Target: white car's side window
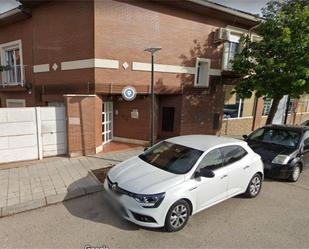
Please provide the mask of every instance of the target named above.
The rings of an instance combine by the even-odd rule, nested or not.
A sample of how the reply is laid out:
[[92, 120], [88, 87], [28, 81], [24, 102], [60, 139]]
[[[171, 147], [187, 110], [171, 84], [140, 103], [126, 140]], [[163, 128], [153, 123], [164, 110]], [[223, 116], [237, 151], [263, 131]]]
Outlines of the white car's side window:
[[224, 156], [224, 165], [228, 165], [235, 162], [240, 160], [249, 153], [243, 148], [240, 146], [236, 145], [234, 146], [228, 146], [221, 148], [221, 150]]
[[223, 159], [222, 155], [220, 151], [220, 149], [215, 149], [207, 153], [200, 163], [198, 167], [198, 169], [204, 168], [207, 167], [207, 169], [211, 170], [215, 170], [223, 166]]

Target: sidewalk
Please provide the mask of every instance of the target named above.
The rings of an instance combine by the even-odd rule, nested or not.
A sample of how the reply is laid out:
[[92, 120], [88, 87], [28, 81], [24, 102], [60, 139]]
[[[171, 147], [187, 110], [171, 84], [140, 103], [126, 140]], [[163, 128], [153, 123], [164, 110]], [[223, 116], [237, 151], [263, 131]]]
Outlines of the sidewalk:
[[41, 161], [17, 163], [15, 168], [11, 163], [9, 168], [0, 170], [0, 217], [6, 216], [52, 204], [102, 190], [102, 184], [96, 178], [91, 171], [96, 169], [109, 167], [140, 153], [142, 150], [142, 147], [121, 151], [111, 152], [99, 155], [75, 158], [64, 158], [58, 157], [53, 160], [51, 158]]

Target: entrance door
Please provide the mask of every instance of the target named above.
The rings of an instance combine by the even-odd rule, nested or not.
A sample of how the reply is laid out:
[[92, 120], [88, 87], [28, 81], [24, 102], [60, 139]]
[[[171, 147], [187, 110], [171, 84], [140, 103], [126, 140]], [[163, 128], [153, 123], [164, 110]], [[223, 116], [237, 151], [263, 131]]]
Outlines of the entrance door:
[[102, 116], [102, 136], [103, 144], [105, 144], [111, 141], [112, 140], [113, 132], [113, 102], [105, 102], [104, 101], [102, 111], [103, 109]]

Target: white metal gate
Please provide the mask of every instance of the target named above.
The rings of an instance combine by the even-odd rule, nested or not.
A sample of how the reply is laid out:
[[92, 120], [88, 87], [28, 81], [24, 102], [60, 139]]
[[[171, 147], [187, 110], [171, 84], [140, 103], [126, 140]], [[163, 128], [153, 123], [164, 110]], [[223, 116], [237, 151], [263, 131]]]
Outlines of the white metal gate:
[[41, 159], [47, 156], [52, 156], [66, 154], [67, 150], [66, 139], [66, 126], [65, 107], [28, 107], [26, 108], [0, 108], [0, 163], [12, 162], [16, 161], [36, 159]]
[[111, 141], [113, 136], [113, 102], [103, 102], [103, 104], [102, 111], [103, 109], [102, 116], [102, 136], [103, 144], [105, 144]]
[[66, 122], [65, 107], [40, 107], [41, 128], [42, 150], [43, 157], [61, 155], [67, 154], [67, 143]]

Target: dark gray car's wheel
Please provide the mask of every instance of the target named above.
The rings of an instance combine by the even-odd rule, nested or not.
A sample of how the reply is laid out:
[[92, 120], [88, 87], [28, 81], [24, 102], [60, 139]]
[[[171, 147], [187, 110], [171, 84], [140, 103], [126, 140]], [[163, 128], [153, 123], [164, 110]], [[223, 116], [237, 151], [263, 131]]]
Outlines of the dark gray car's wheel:
[[167, 214], [165, 222], [165, 229], [169, 232], [173, 232], [181, 230], [186, 224], [189, 218], [190, 214], [190, 207], [187, 201], [183, 200], [179, 200], [171, 206]]
[[253, 198], [257, 196], [259, 193], [261, 189], [262, 185], [262, 178], [260, 174], [255, 174], [252, 178], [249, 183], [246, 191], [244, 195], [249, 198]]
[[297, 181], [299, 178], [301, 171], [301, 169], [299, 165], [297, 165], [299, 164], [295, 165], [291, 174], [289, 178], [287, 179], [292, 182], [297, 182]]

